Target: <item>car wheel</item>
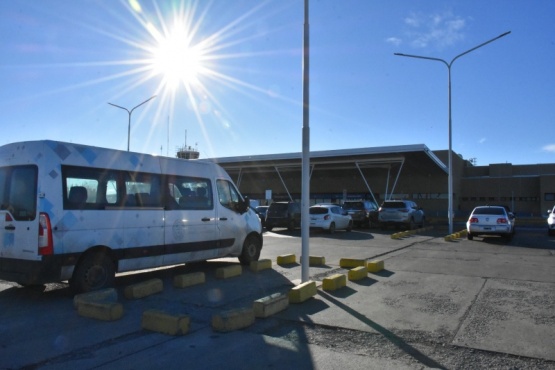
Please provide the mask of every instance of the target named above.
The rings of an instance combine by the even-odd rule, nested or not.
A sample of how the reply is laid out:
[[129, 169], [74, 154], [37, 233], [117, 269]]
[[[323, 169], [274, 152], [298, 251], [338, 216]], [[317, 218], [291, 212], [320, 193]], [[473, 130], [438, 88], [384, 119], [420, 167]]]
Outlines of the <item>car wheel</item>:
[[553, 236], [554, 235], [553, 230], [548, 228], [548, 236]]
[[84, 255], [82, 260], [77, 265], [70, 281], [70, 287], [75, 293], [93, 291], [112, 286], [115, 281], [115, 264], [104, 252], [95, 252], [93, 253], [89, 253]]
[[423, 217], [419, 226], [420, 228], [424, 228], [425, 226], [425, 217]]
[[467, 239], [469, 240], [473, 240], [473, 235], [471, 233], [467, 233]]
[[239, 260], [242, 265], [249, 265], [253, 261], [258, 261], [260, 256], [262, 246], [259, 238], [253, 235], [250, 235], [245, 239], [242, 250], [240, 257], [239, 255]]
[[347, 232], [351, 232], [353, 227], [353, 225], [352, 221], [349, 221], [348, 225], [346, 229]]
[[329, 229], [328, 230], [330, 234], [336, 233], [335, 232], [335, 228], [336, 230], [335, 223], [332, 222], [330, 225]]
[[409, 223], [408, 225], [408, 229], [411, 230], [415, 229], [416, 225], [414, 219], [415, 218], [411, 218]]

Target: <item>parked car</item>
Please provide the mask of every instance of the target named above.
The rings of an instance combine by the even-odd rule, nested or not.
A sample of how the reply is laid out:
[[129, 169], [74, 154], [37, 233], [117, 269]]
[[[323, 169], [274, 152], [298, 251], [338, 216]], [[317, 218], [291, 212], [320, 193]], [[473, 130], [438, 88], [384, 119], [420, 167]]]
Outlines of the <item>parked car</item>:
[[300, 227], [301, 219], [301, 211], [300, 204], [295, 202], [272, 202], [267, 211], [265, 223], [265, 228], [269, 231], [276, 227], [285, 227], [291, 230], [295, 229], [296, 227]]
[[352, 229], [353, 223], [351, 216], [339, 205], [319, 204], [309, 207], [310, 228], [316, 228], [328, 231], [331, 234], [338, 230], [345, 230], [349, 233]]
[[397, 227], [395, 228], [405, 227], [410, 230], [415, 228], [416, 226], [423, 227], [425, 223], [425, 215], [423, 209], [416, 204], [415, 202], [407, 200], [388, 200], [383, 202], [379, 210], [378, 218], [379, 218], [380, 227], [383, 229], [390, 225]]
[[555, 235], [555, 207], [554, 205], [553, 209], [547, 211], [548, 215], [547, 221], [548, 231], [548, 235], [550, 236]]
[[263, 227], [265, 224], [265, 220], [268, 208], [270, 207], [268, 206], [258, 206], [254, 208], [256, 209], [255, 210], [259, 216], [261, 220]]
[[515, 215], [507, 211], [506, 207], [502, 206], [477, 206], [472, 212], [467, 222], [467, 239], [472, 241], [475, 236], [484, 236], [495, 235], [503, 237], [507, 240], [511, 240], [515, 232]]
[[370, 201], [354, 200], [348, 200], [343, 203], [342, 208], [351, 216], [354, 226], [361, 227], [370, 227], [373, 225], [379, 225], [378, 214], [378, 208], [376, 203]]

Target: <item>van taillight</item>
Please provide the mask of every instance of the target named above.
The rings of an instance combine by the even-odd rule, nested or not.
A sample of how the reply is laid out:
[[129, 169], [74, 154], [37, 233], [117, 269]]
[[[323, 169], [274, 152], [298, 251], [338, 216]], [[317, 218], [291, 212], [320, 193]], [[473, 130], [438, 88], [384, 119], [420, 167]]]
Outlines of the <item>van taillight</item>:
[[39, 222], [38, 255], [49, 255], [53, 254], [53, 246], [52, 231], [50, 222], [48, 214], [44, 213], [39, 213]]
[[5, 216], [5, 222], [13, 222], [13, 219], [9, 213], [6, 213]]

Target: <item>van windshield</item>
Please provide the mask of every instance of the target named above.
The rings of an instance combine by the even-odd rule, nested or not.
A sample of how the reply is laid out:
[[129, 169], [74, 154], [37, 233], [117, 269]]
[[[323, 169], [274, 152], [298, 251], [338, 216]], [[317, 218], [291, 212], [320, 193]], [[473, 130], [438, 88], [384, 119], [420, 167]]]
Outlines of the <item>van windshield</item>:
[[30, 220], [34, 220], [36, 216], [37, 184], [37, 166], [16, 166], [14, 167], [6, 167], [0, 168], [0, 200], [1, 204], [0, 209], [9, 211], [15, 220], [19, 221]]

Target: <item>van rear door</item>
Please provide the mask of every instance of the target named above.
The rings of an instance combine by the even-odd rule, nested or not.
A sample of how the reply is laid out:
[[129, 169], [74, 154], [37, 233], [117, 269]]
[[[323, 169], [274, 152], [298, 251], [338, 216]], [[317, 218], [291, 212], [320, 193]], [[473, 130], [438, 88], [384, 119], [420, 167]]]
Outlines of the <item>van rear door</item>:
[[[32, 165], [0, 167], [0, 199], [1, 203], [0, 210], [0, 257], [11, 259], [40, 260], [38, 253], [38, 231], [37, 192], [37, 167]], [[10, 263], [5, 261], [4, 265], [0, 268], [5, 271], [9, 268]]]

